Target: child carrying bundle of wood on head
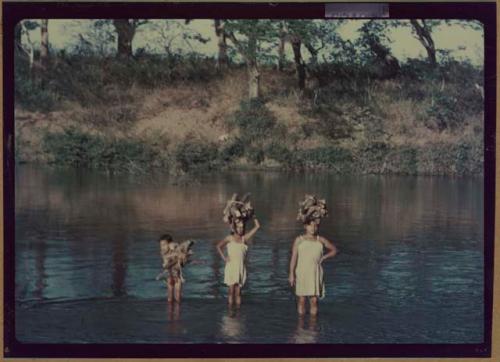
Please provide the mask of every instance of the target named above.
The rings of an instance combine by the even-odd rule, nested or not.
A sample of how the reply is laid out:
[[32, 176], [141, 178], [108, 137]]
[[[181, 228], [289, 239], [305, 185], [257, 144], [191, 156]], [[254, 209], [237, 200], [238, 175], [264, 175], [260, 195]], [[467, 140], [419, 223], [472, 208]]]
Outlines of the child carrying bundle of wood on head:
[[174, 242], [172, 238], [169, 234], [164, 234], [159, 239], [162, 262], [163, 272], [156, 277], [157, 281], [165, 278], [168, 290], [168, 302], [170, 303], [174, 300], [179, 303], [181, 299], [182, 284], [184, 281], [182, 274], [182, 269], [189, 261], [189, 259], [192, 254], [191, 246], [195, 243], [191, 240], [188, 240], [181, 243]]
[[[295, 294], [298, 296], [297, 307], [299, 315], [305, 314], [305, 298], [309, 297], [310, 315], [316, 315], [318, 310], [317, 302], [319, 297], [323, 297], [325, 292], [324, 287], [323, 270], [321, 265], [323, 261], [336, 255], [337, 251], [336, 247], [324, 237], [319, 236], [318, 232], [321, 219], [328, 214], [325, 200], [318, 200], [314, 195], [306, 195], [304, 201], [299, 204], [300, 205], [297, 220], [302, 222], [305, 229], [305, 233], [297, 237], [294, 241], [290, 263], [289, 276], [289, 282], [292, 287], [295, 287]], [[323, 248], [327, 249], [328, 253], [323, 256]]]
[[[223, 220], [231, 226], [231, 233], [222, 240], [216, 244], [217, 250], [221, 257], [225, 261], [224, 282], [229, 288], [228, 295], [228, 302], [231, 306], [234, 301], [238, 307], [241, 303], [241, 289], [245, 283], [246, 277], [245, 257], [248, 246], [247, 244], [260, 227], [260, 224], [254, 215], [254, 210], [249, 200], [249, 194], [246, 194], [243, 198], [239, 199], [237, 194], [233, 194], [232, 198], [228, 202], [223, 212]], [[250, 232], [245, 233], [246, 222], [253, 217], [254, 217], [254, 227]], [[227, 248], [227, 254], [225, 255], [222, 249], [225, 245]]]

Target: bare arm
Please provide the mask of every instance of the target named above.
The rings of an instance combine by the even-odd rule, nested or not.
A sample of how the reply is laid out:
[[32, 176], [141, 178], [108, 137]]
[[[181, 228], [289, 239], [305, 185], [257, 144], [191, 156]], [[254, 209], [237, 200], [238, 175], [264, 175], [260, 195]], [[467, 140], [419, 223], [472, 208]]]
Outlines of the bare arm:
[[292, 253], [290, 261], [289, 274], [289, 282], [291, 286], [294, 286], [295, 282], [295, 269], [297, 264], [298, 250], [297, 245], [298, 247], [298, 238], [296, 238], [293, 245], [292, 249]]
[[322, 262], [327, 259], [330, 258], [334, 257], [337, 253], [337, 249], [333, 243], [326, 239], [322, 237], [320, 239], [325, 248], [329, 251], [322, 257], [320, 262]]
[[260, 225], [259, 221], [255, 218], [254, 219], [254, 226], [244, 237], [246, 241], [249, 241], [255, 234], [260, 227]]
[[218, 252], [222, 259], [226, 262], [228, 262], [229, 261], [227, 257], [224, 254], [222, 250], [222, 249], [229, 241], [227, 237], [226, 238], [218, 242], [216, 246]]

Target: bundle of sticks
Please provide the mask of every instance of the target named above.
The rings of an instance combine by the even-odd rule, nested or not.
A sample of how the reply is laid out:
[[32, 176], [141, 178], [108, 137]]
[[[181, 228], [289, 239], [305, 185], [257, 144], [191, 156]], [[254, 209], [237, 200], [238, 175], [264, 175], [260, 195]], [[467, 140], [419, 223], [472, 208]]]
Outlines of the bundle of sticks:
[[223, 221], [229, 224], [232, 224], [240, 220], [245, 222], [252, 218], [254, 214], [254, 210], [249, 200], [250, 194], [248, 193], [246, 194], [240, 199], [236, 193], [232, 195], [232, 197], [227, 203], [225, 208], [223, 212]]
[[326, 200], [320, 199], [313, 195], [305, 195], [305, 200], [299, 203], [299, 210], [297, 220], [306, 223], [315, 220], [318, 222], [329, 213], [326, 206]]
[[182, 274], [182, 269], [187, 262], [188, 264], [190, 256], [194, 253], [191, 249], [195, 241], [187, 240], [181, 243], [173, 242], [168, 243], [168, 249], [162, 252], [162, 256], [163, 262], [162, 264], [163, 270], [156, 278], [157, 280], [164, 279], [168, 278], [168, 276], [179, 276], [183, 281]]

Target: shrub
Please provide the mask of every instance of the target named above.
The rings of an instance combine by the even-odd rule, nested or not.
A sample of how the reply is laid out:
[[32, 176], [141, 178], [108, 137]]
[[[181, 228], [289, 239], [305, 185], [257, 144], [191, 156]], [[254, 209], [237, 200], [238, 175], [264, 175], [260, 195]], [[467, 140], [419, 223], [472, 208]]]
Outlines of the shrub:
[[222, 147], [219, 152], [219, 156], [223, 162], [229, 162], [235, 158], [242, 157], [244, 154], [245, 150], [243, 142], [238, 138], [236, 138], [228, 143], [222, 146]]
[[314, 168], [322, 168], [334, 170], [338, 172], [347, 173], [353, 171], [354, 159], [350, 150], [343, 148], [330, 146], [332, 147], [321, 147], [313, 149], [300, 151], [299, 157], [304, 160], [305, 165]]
[[[166, 56], [154, 55], [142, 55], [136, 59], [121, 59], [85, 54], [68, 54], [62, 53], [54, 57], [43, 72], [37, 72], [36, 77], [30, 74], [29, 65], [25, 57], [16, 56], [15, 69], [16, 102], [29, 110], [46, 111], [57, 109], [60, 101], [65, 100], [75, 101], [84, 106], [92, 107], [96, 104], [108, 104], [117, 102], [116, 95], [126, 94], [129, 88], [136, 84], [142, 87], [149, 88], [159, 87], [177, 81], [185, 81], [204, 82], [217, 76], [214, 60], [195, 53], [179, 54], [174, 54]], [[118, 88], [120, 92], [112, 92], [112, 88]]]
[[483, 151], [481, 142], [469, 142], [465, 141], [459, 144], [450, 144], [442, 142], [438, 142], [430, 144], [424, 148], [420, 149], [418, 155], [418, 170], [420, 173], [433, 174], [455, 174], [459, 175], [470, 174], [482, 174], [483, 170]]
[[228, 120], [228, 124], [232, 127], [236, 126], [240, 131], [240, 137], [242, 141], [249, 144], [257, 140], [262, 140], [268, 138], [276, 124], [276, 120], [272, 113], [268, 110], [262, 100], [256, 99], [248, 101], [242, 101], [240, 105], [240, 109], [233, 114]]
[[214, 167], [218, 157], [218, 151], [216, 145], [189, 135], [180, 143], [179, 143], [175, 149], [174, 154], [175, 159], [181, 170], [186, 171], [203, 168], [209, 169]]
[[387, 173], [387, 172], [392, 173], [405, 174], [412, 175], [416, 174], [418, 169], [417, 156], [417, 150], [414, 148], [406, 146], [402, 146], [391, 149], [387, 154], [382, 172]]
[[263, 162], [265, 158], [265, 154], [262, 148], [253, 146], [251, 146], [247, 148], [246, 153], [248, 160], [257, 165]]
[[134, 141], [123, 139], [114, 139], [101, 136], [88, 134], [74, 128], [67, 128], [63, 132], [55, 133], [46, 133], [43, 137], [43, 141], [42, 145], [45, 152], [50, 155], [53, 163], [60, 165], [121, 170], [136, 172], [141, 172], [153, 167], [163, 167], [168, 166], [168, 160], [157, 151], [151, 148], [147, 142]]

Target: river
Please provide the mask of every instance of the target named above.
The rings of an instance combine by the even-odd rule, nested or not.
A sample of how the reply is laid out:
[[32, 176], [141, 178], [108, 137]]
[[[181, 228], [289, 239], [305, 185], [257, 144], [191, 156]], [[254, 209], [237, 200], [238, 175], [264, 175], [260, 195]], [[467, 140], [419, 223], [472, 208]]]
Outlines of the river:
[[[116, 175], [87, 170], [59, 169], [22, 165], [16, 167], [15, 188], [15, 223], [16, 336], [19, 341], [35, 343], [435, 343], [483, 343], [483, 179], [413, 176], [334, 175], [330, 173], [230, 172], [207, 174], [188, 184], [176, 184], [160, 174], [144, 176]], [[326, 297], [320, 301], [318, 318], [297, 318], [293, 293], [287, 283], [289, 257], [293, 238], [302, 232], [302, 226], [295, 221], [298, 205], [307, 192], [326, 198], [330, 214], [321, 225], [320, 233], [337, 245], [340, 254], [324, 263]], [[243, 303], [239, 310], [228, 310], [223, 280], [224, 266], [213, 245], [229, 232], [222, 220], [222, 210], [233, 192], [251, 192], [256, 212], [262, 225], [247, 253], [248, 279], [243, 291]], [[194, 262], [185, 268], [184, 298], [180, 307], [166, 305], [166, 286], [155, 279], [161, 267], [157, 238], [167, 231], [177, 240], [194, 239]]]

